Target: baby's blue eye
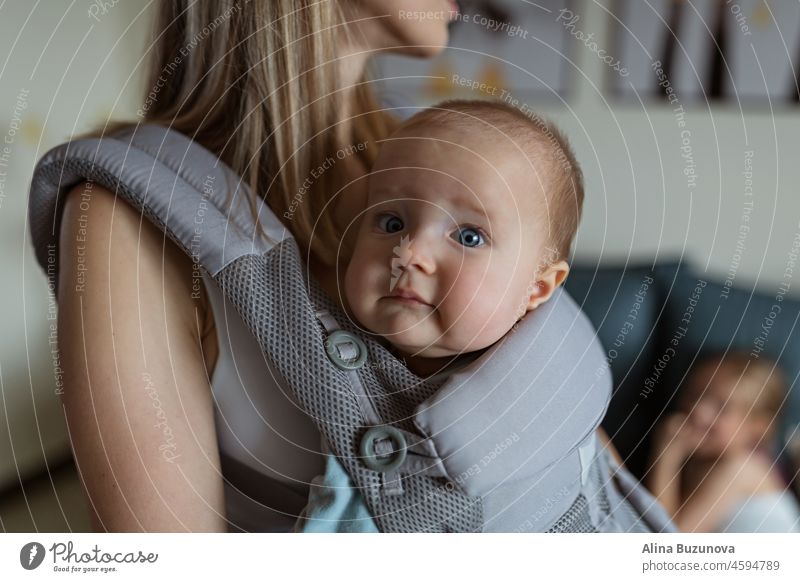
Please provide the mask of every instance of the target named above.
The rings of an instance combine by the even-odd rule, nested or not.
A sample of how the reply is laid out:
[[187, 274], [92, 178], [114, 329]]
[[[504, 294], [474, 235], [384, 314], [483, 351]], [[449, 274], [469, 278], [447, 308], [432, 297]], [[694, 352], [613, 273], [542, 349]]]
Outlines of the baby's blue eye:
[[394, 233], [398, 232], [404, 228], [402, 220], [395, 216], [387, 214], [380, 216], [379, 225], [381, 229], [388, 233]]
[[457, 235], [456, 240], [462, 245], [473, 248], [484, 244], [483, 238], [479, 230], [467, 227], [468, 228], [461, 228], [454, 234]]

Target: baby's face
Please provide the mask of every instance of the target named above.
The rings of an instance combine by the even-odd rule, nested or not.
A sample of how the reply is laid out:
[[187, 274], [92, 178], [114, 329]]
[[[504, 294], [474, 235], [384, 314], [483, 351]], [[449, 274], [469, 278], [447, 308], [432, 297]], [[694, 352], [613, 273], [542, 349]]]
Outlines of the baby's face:
[[423, 357], [443, 357], [485, 348], [500, 339], [527, 310], [534, 285], [534, 275], [546, 242], [547, 216], [542, 187], [544, 179], [519, 151], [508, 145], [488, 142], [484, 136], [471, 136], [455, 129], [400, 132], [384, 144], [369, 179], [369, 202], [362, 217], [354, 252], [346, 273], [345, 289], [350, 310], [362, 326], [386, 339], [407, 355]]

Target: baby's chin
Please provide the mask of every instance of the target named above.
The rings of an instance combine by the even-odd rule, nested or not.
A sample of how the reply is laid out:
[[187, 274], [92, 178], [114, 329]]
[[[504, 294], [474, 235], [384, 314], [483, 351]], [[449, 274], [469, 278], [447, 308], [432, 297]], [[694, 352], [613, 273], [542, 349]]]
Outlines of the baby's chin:
[[[357, 310], [357, 315], [362, 327], [370, 332], [380, 336], [405, 355], [428, 358], [450, 357], [482, 349], [497, 341], [490, 337], [486, 329], [480, 330], [478, 325], [473, 333], [469, 331], [462, 321], [456, 334], [454, 329], [440, 320], [440, 315], [432, 308], [409, 307], [382, 299], [363, 310]], [[449, 328], [451, 332], [445, 337], [444, 332]]]
[[454, 344], [450, 336], [444, 341], [440, 332], [426, 328], [424, 322], [414, 327], [403, 327], [395, 328], [390, 325], [384, 325], [380, 327], [381, 331], [375, 332], [396, 349], [402, 356], [418, 358], [449, 358], [480, 349], [477, 347], [472, 347], [466, 343], [462, 345]]
[[439, 336], [435, 331], [431, 322], [415, 314], [401, 311], [384, 310], [372, 311], [363, 317], [363, 326], [371, 332], [381, 337], [404, 355], [410, 356], [415, 355], [423, 357], [438, 357], [448, 355], [449, 352], [437, 346], [435, 342]]
[[370, 331], [382, 337], [396, 348], [406, 354], [416, 354], [422, 350], [425, 351], [432, 349], [431, 342], [437, 337], [425, 332], [426, 325], [417, 321], [409, 321], [403, 318], [393, 318], [392, 320], [382, 319], [373, 326], [370, 326]]

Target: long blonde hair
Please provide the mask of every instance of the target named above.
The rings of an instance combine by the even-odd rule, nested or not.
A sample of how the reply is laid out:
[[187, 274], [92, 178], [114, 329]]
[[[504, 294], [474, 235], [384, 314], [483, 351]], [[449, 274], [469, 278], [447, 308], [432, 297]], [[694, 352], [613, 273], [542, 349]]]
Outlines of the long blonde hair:
[[[349, 143], [375, 142], [388, 134], [397, 122], [379, 109], [364, 78], [349, 92], [338, 83], [335, 53], [339, 35], [348, 33], [336, 0], [163, 0], [158, 10], [148, 70], [145, 99], [139, 113], [144, 122], [167, 126], [184, 133], [220, 157], [261, 197], [292, 232], [302, 251], [311, 253], [326, 265], [334, 265], [341, 234], [329, 211], [322, 212], [332, 193], [333, 170], [312, 183], [299, 204], [296, 199], [311, 170], [345, 144], [336, 142], [344, 97], [355, 97], [347, 109], [353, 117]], [[374, 146], [355, 152], [369, 168], [378, 148]], [[293, 205], [289, 221], [284, 216]]]

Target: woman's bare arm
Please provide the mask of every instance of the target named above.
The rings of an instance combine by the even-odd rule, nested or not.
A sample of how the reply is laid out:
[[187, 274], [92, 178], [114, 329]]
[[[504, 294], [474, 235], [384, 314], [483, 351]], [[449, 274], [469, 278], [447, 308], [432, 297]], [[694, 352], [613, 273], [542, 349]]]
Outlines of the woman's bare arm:
[[94, 527], [100, 531], [225, 531], [223, 492], [210, 389], [204, 361], [212, 361], [215, 355], [202, 353], [203, 316], [208, 314], [202, 301], [192, 300], [192, 265], [188, 257], [126, 203], [98, 185], [79, 185], [68, 194], [60, 235], [58, 336], [65, 376], [63, 402], [74, 453], [92, 511]]

